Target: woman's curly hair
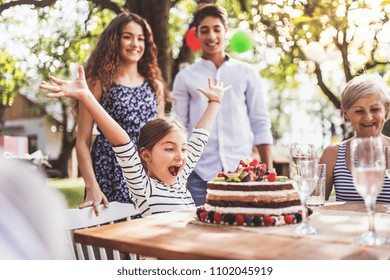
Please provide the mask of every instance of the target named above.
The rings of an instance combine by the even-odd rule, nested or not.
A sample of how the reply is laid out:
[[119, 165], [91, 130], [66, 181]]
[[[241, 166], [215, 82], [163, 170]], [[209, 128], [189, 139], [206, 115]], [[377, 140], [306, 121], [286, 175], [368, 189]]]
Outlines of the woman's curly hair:
[[164, 92], [157, 96], [159, 102], [166, 98], [163, 94], [166, 92], [165, 87], [165, 83], [162, 77], [161, 70], [158, 65], [157, 54], [157, 48], [154, 41], [152, 32], [150, 27], [146, 20], [140, 16], [136, 14], [128, 12], [124, 12], [116, 16], [102, 32], [86, 64], [85, 69], [86, 77], [89, 83], [93, 86], [99, 80], [102, 85], [102, 94], [105, 96], [117, 77], [120, 61], [120, 42], [123, 29], [128, 23], [133, 21], [141, 26], [143, 30], [145, 39], [145, 47], [144, 54], [138, 62], [138, 70], [151, 84], [153, 89], [157, 94], [158, 86], [156, 81], [160, 81], [164, 86]]

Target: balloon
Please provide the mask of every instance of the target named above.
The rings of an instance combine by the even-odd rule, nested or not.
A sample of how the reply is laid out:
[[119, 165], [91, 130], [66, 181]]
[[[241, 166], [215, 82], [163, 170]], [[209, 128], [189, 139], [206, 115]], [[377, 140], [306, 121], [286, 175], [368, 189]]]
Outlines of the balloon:
[[195, 27], [191, 27], [187, 32], [185, 40], [186, 43], [189, 48], [195, 51], [197, 51], [201, 49], [201, 45], [199, 41], [196, 36], [195, 31]]
[[251, 37], [247, 33], [242, 31], [238, 31], [238, 32], [234, 34], [230, 41], [230, 46], [232, 50], [238, 53], [242, 53], [247, 51], [251, 49], [253, 45], [253, 43]]

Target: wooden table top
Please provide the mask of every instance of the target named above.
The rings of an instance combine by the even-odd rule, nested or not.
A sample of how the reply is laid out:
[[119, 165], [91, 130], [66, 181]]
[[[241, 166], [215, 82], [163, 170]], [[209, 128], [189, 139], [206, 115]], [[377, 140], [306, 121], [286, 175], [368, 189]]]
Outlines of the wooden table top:
[[[368, 229], [368, 218], [364, 205], [360, 203], [345, 203], [335, 202], [323, 207], [314, 208], [314, 212], [309, 221], [317, 228], [318, 234], [304, 237], [292, 235], [292, 231], [295, 225], [271, 227], [241, 227], [206, 224], [197, 221], [195, 217], [195, 208], [171, 212], [130, 221], [75, 231], [74, 236], [76, 242], [134, 253], [157, 258], [178, 260], [183, 259], [253, 259], [281, 260], [294, 259], [328, 260], [337, 259], [390, 259], [390, 245], [372, 247], [359, 245], [353, 242], [354, 238]], [[375, 220], [376, 229], [379, 234], [390, 238], [390, 206], [377, 204], [377, 212]]]

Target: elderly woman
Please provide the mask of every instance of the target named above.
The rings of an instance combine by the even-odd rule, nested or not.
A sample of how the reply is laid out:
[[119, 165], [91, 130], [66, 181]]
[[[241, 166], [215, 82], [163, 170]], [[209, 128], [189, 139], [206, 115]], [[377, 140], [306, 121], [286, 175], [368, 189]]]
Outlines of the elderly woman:
[[[349, 81], [341, 96], [341, 110], [344, 120], [350, 123], [355, 132], [355, 137], [373, 137], [378, 136], [382, 137], [384, 146], [390, 146], [390, 138], [381, 133], [385, 122], [389, 116], [390, 94], [389, 89], [384, 81], [380, 76], [372, 74], [364, 74]], [[329, 198], [333, 185], [335, 189], [337, 201], [362, 201], [362, 198], [355, 189], [352, 178], [350, 162], [350, 139], [328, 147], [324, 151], [319, 162], [327, 164], [326, 185], [326, 199]], [[390, 203], [390, 181], [384, 173], [384, 185], [382, 190], [377, 199], [378, 202], [383, 202]]]

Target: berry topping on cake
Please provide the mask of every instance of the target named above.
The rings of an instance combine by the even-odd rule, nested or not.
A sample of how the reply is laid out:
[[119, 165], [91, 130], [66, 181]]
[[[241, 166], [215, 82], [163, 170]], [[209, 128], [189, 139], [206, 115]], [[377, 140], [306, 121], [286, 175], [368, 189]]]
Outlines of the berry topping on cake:
[[271, 216], [267, 215], [265, 216], [264, 216], [263, 220], [265, 225], [268, 226], [274, 225], [275, 221]]
[[296, 221], [297, 222], [301, 222], [302, 220], [302, 214], [300, 213], [296, 213], [295, 212], [294, 217]]
[[260, 226], [262, 225], [262, 221], [261, 217], [257, 216], [254, 216], [253, 218], [253, 222], [254, 226]]
[[275, 182], [276, 180], [276, 172], [272, 171], [267, 175], [267, 180], [270, 182]]
[[202, 221], [206, 221], [206, 217], [208, 213], [205, 211], [204, 211], [200, 213], [200, 220]]
[[223, 217], [224, 224], [225, 223], [226, 223], [230, 225], [233, 225], [235, 221], [235, 215], [230, 213], [226, 214]]
[[[258, 181], [267, 180], [267, 176], [265, 176], [267, 171], [267, 167], [264, 163], [260, 162], [256, 159], [252, 160], [240, 160], [236, 170], [230, 171], [219, 172], [216, 178], [212, 181], [219, 182], [223, 181], [228, 182], [241, 182]], [[275, 171], [271, 171], [275, 174], [270, 177], [275, 177], [275, 182], [277, 173]]]
[[242, 225], [245, 221], [245, 219], [243, 215], [241, 214], [237, 214], [236, 216], [236, 220], [235, 220], [237, 225]]
[[220, 224], [222, 220], [222, 215], [219, 213], [214, 213], [214, 221], [216, 224]]
[[286, 224], [290, 224], [294, 223], [294, 217], [291, 215], [285, 215], [284, 218], [284, 220]]

